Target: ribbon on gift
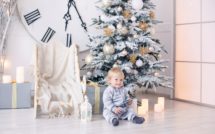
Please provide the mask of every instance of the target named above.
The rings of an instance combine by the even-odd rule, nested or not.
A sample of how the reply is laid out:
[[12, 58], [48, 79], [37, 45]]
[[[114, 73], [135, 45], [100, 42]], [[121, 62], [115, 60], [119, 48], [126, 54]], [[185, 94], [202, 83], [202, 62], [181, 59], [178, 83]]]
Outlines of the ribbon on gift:
[[17, 87], [16, 83], [12, 83], [12, 108], [17, 108]]
[[88, 86], [93, 86], [95, 89], [95, 103], [94, 112], [95, 114], [99, 114], [100, 110], [100, 88], [97, 83], [90, 81], [88, 84]]

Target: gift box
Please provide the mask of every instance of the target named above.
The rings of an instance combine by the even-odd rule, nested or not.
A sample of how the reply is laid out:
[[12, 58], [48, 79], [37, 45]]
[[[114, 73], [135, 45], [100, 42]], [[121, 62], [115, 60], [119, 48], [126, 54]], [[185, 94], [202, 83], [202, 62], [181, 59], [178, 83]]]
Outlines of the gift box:
[[95, 83], [91, 82], [87, 84], [87, 87], [86, 94], [88, 97], [89, 101], [92, 106], [92, 110], [93, 114], [102, 114], [103, 110], [103, 93], [106, 87], [104, 86], [99, 86]]
[[32, 88], [31, 83], [10, 83], [6, 84], [1, 83], [0, 86], [0, 106], [1, 110], [3, 108], [7, 109], [8, 108], [30, 108], [31, 106], [31, 90]]

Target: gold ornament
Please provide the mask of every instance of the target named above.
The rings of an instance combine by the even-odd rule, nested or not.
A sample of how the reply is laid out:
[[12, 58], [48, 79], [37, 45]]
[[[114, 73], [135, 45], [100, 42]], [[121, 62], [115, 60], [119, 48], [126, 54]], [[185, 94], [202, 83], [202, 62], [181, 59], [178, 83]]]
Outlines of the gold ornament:
[[150, 11], [149, 15], [151, 19], [155, 19], [155, 13], [152, 11]]
[[113, 33], [112, 29], [107, 27], [105, 28], [104, 29], [104, 34], [107, 36], [111, 36]]
[[123, 13], [122, 13], [124, 18], [129, 19], [133, 16], [132, 15], [130, 11], [128, 10], [124, 10]]
[[136, 61], [137, 55], [133, 54], [130, 56], [130, 62], [134, 64], [135, 62], [136, 64]]
[[148, 53], [149, 51], [147, 47], [140, 47], [139, 51], [141, 55], [144, 55]]
[[139, 24], [139, 28], [143, 30], [144, 31], [146, 31], [147, 27], [148, 29], [148, 24], [144, 22], [140, 22]]

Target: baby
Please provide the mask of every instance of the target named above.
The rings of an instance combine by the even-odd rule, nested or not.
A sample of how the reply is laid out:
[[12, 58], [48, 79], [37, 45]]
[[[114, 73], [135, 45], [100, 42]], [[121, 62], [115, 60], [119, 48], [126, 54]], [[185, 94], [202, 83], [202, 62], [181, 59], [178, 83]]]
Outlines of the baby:
[[104, 109], [103, 114], [104, 118], [110, 123], [114, 126], [118, 126], [119, 125], [119, 121], [120, 119], [132, 121], [132, 122], [137, 124], [141, 124], [143, 123], [145, 119], [141, 117], [136, 116], [132, 109], [128, 108], [128, 104], [129, 106], [132, 102], [132, 101], [128, 96], [127, 91], [123, 85], [124, 75], [120, 68], [115, 67], [110, 70], [109, 71], [107, 77], [107, 81], [109, 84], [109, 85], [105, 90], [103, 96]]

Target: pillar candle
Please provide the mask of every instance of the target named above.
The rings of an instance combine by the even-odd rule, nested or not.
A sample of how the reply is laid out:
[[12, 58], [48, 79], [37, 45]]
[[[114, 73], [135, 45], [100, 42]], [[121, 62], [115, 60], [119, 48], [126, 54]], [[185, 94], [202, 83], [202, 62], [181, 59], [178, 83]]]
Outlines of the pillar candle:
[[148, 108], [149, 110], [148, 106], [149, 108], [148, 103], [148, 99], [142, 99], [141, 105], [147, 113], [148, 112]]
[[12, 81], [12, 80], [10, 75], [3, 75], [2, 78], [2, 82], [5, 83], [11, 83]]
[[154, 112], [162, 112], [163, 110], [162, 105], [160, 104], [155, 104], [154, 107]]
[[158, 105], [159, 103], [164, 111], [165, 99], [164, 97], [158, 97]]
[[16, 82], [19, 83], [24, 83], [24, 67], [22, 66], [20, 66], [16, 68]]

